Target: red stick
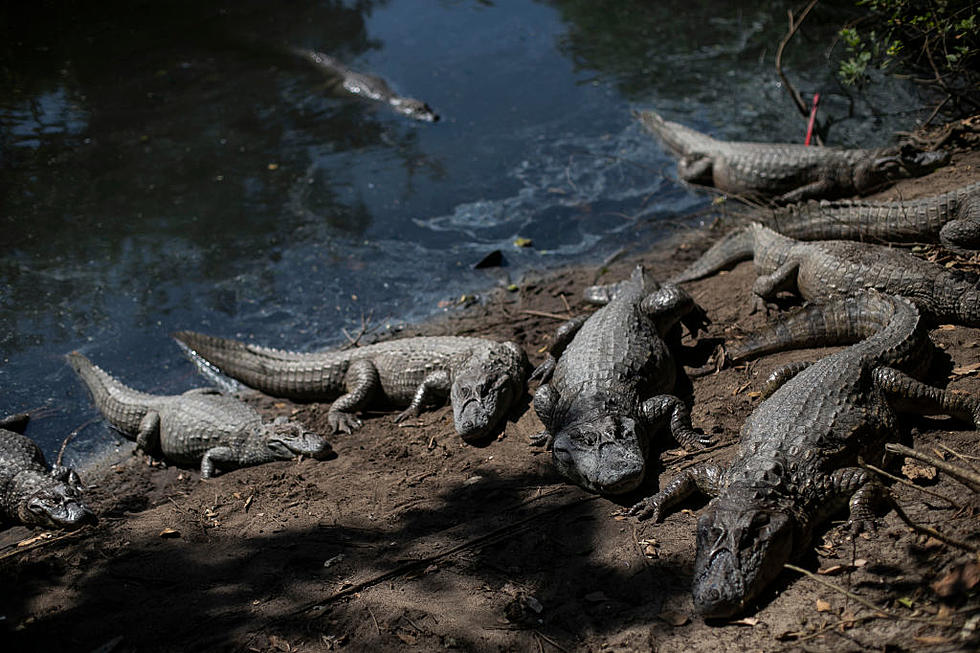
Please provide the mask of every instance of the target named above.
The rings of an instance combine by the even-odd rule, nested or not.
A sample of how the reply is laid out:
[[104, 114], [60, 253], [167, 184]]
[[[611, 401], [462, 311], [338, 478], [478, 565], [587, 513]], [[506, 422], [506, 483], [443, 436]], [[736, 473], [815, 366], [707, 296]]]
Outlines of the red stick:
[[819, 99], [819, 93], [815, 93], [813, 99], [805, 140], [805, 145], [809, 147], [812, 135]]

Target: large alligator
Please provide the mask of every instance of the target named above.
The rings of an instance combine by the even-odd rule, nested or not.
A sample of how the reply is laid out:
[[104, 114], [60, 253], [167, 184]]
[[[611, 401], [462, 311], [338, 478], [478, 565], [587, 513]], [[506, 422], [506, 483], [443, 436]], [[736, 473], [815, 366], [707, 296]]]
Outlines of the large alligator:
[[162, 396], [140, 392], [126, 386], [92, 363], [82, 354], [74, 352], [67, 356], [68, 362], [90, 390], [96, 406], [113, 427], [136, 440], [138, 447], [146, 453], [179, 464], [199, 464], [202, 478], [211, 478], [217, 469], [226, 470], [281, 460], [289, 460], [301, 454], [321, 459], [331, 454], [331, 447], [322, 436], [305, 430], [300, 424], [279, 417], [271, 423], [264, 423], [258, 412], [238, 399], [220, 394], [215, 388], [198, 388], [179, 395]]
[[482, 338], [445, 336], [404, 338], [351, 349], [309, 353], [289, 352], [183, 330], [173, 335], [194, 356], [202, 358], [223, 373], [269, 395], [307, 401], [333, 401], [328, 414], [328, 422], [332, 430], [349, 433], [362, 425], [356, 414], [375, 401], [409, 407], [395, 418], [396, 423], [418, 415], [426, 404], [449, 396], [453, 407], [455, 428], [462, 438], [469, 441], [480, 440], [494, 432], [523, 392], [527, 361], [524, 351], [513, 342], [499, 343]]
[[947, 269], [916, 257], [904, 251], [876, 245], [851, 241], [821, 241], [803, 242], [781, 235], [757, 222], [732, 231], [682, 272], [670, 280], [675, 284], [704, 277], [739, 261], [751, 258], [760, 274], [753, 286], [753, 292], [763, 299], [772, 299], [780, 290], [796, 290], [808, 301], [821, 301], [858, 292], [867, 288], [910, 298], [931, 318], [946, 323], [980, 326], [980, 286], [966, 273]]
[[712, 186], [731, 194], [762, 197], [781, 202], [795, 202], [809, 199], [832, 198], [869, 193], [897, 179], [920, 176], [948, 163], [950, 155], [944, 151], [928, 152], [909, 144], [894, 147], [871, 149], [848, 149], [832, 147], [815, 147], [793, 144], [721, 141], [677, 123], [665, 120], [654, 111], [643, 111], [638, 114], [640, 122], [679, 157], [678, 174], [686, 182]]
[[606, 494], [621, 494], [636, 489], [644, 478], [650, 438], [666, 425], [676, 441], [686, 446], [702, 447], [707, 441], [691, 428], [688, 406], [673, 394], [678, 366], [664, 338], [681, 321], [694, 336], [706, 323], [704, 312], [686, 292], [670, 284], [659, 285], [645, 278], [642, 267], [637, 267], [629, 280], [611, 286], [590, 289], [586, 299], [606, 305], [591, 315], [569, 320], [558, 329], [546, 359], [531, 376], [543, 382], [534, 395], [534, 408], [546, 430], [533, 439], [534, 443], [552, 447], [554, 465], [563, 476], [591, 491]]
[[284, 52], [310, 64], [327, 76], [331, 92], [338, 95], [351, 95], [387, 105], [397, 112], [415, 120], [426, 122], [436, 122], [440, 118], [425, 102], [399, 95], [393, 91], [384, 79], [374, 75], [354, 71], [338, 60], [321, 52], [310, 49], [288, 46], [284, 46]]
[[28, 416], [22, 414], [0, 419], [0, 523], [18, 523], [30, 526], [72, 529], [96, 521], [95, 515], [82, 501], [82, 486], [78, 475], [72, 470], [61, 466], [49, 467], [41, 450], [33, 440], [21, 434], [28, 421]]
[[[901, 431], [896, 411], [949, 415], [980, 428], [980, 400], [926, 385], [915, 379], [926, 369], [933, 348], [915, 306], [906, 299], [870, 292], [808, 309], [814, 342], [867, 338], [807, 366], [792, 366], [789, 372], [775, 375], [776, 385], [783, 384], [750, 415], [741, 431], [739, 453], [726, 469], [707, 462], [684, 470], [659, 492], [630, 509], [637, 517], [657, 519], [697, 490], [713, 498], [697, 523], [697, 547], [693, 586], [695, 608], [706, 618], [730, 617], [744, 609], [781, 573], [784, 563], [806, 551], [816, 527], [847, 503], [852, 530], [874, 526], [873, 508], [882, 490], [870, 473], [857, 466], [859, 456], [871, 462], [881, 458], [885, 441]], [[808, 344], [803, 336], [797, 344]]]
[[938, 242], [953, 250], [980, 250], [980, 182], [976, 182], [942, 194], [911, 200], [882, 201], [844, 200], [835, 202], [814, 200], [781, 208], [768, 213], [760, 213], [756, 219], [780, 233], [801, 240], [833, 240], [840, 239], [889, 242]]

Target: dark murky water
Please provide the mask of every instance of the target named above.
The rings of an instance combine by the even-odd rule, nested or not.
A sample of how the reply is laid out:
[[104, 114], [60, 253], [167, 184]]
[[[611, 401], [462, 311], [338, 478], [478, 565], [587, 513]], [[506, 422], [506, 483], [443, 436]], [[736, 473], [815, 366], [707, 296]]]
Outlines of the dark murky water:
[[[52, 456], [67, 433], [95, 415], [90, 399], [61, 357], [75, 348], [138, 389], [173, 394], [202, 383], [166, 335], [183, 327], [306, 351], [336, 344], [366, 316], [391, 326], [433, 314], [439, 301], [482, 290], [529, 269], [599, 259], [624, 246], [638, 248], [658, 237], [664, 225], [707, 207], [709, 196], [677, 185], [672, 162], [630, 117], [630, 109], [654, 107], [669, 117], [726, 138], [801, 141], [804, 125], [772, 71], [775, 48], [785, 29], [787, 2], [475, 1], [366, 0], [359, 2], [101, 3], [92, 11], [64, 1], [0, 8], [0, 193], [3, 241], [0, 259], [0, 413], [36, 410], [29, 432]], [[803, 93], [821, 92], [823, 117], [834, 116], [833, 143], [877, 145], [911, 123], [909, 90], [890, 82], [875, 97], [850, 98], [834, 83], [824, 50], [842, 16], [830, 8], [815, 12], [787, 54], [785, 67]], [[318, 73], [274, 53], [279, 42], [323, 50], [359, 69], [383, 75], [400, 93], [427, 100], [443, 117], [436, 125], [416, 124], [373, 104], [327, 96]], [[69, 449], [68, 460], [78, 460], [117, 441], [101, 422], [87, 429]], [[508, 265], [495, 276], [470, 266], [493, 249], [503, 249]], [[533, 248], [514, 248], [516, 237], [532, 238]]]

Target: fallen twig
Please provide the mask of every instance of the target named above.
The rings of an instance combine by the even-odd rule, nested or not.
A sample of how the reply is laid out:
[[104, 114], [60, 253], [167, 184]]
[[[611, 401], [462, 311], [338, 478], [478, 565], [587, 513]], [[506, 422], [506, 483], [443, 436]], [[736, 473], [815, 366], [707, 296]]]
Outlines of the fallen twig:
[[957, 548], [975, 553], [980, 553], [980, 547], [979, 547], [944, 534], [937, 530], [930, 527], [919, 524], [912, 521], [894, 499], [891, 499], [891, 506], [902, 521], [915, 531], [928, 535], [934, 538]]
[[915, 489], [921, 492], [943, 500], [959, 510], [962, 506], [950, 498], [938, 492], [917, 485], [907, 480], [891, 474], [872, 465], [863, 462], [859, 460], [859, 466], [869, 470], [883, 477]]
[[100, 417], [90, 419], [72, 431], [66, 436], [61, 445], [55, 462], [55, 466], [62, 466], [63, 456], [67, 446], [79, 433], [89, 426], [104, 419], [100, 416]]
[[526, 314], [553, 319], [564, 321], [571, 319], [570, 316], [565, 316], [553, 313], [528, 309], [525, 309], [520, 312]]
[[[798, 109], [803, 117], [809, 120], [810, 111], [799, 92], [795, 88], [784, 73], [782, 67], [782, 56], [786, 47], [818, 0], [810, 0], [809, 4], [800, 13], [799, 18], [795, 19], [792, 11], [788, 12], [789, 24], [789, 30], [778, 45], [775, 58], [775, 65], [777, 73]], [[818, 133], [815, 138], [818, 145], [824, 145]]]
[[911, 457], [930, 464], [963, 483], [972, 487], [973, 491], [980, 491], [980, 474], [962, 468], [951, 464], [936, 457], [919, 452], [913, 449], [897, 443], [889, 443], [885, 445], [886, 451]]

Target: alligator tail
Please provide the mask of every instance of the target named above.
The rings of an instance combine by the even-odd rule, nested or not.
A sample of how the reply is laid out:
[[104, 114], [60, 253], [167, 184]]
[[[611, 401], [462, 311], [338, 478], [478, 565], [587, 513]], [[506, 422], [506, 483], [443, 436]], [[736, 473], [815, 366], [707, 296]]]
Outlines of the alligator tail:
[[140, 423], [152, 404], [157, 398], [153, 395], [136, 391], [117, 380], [77, 351], [66, 355], [66, 360], [89, 389], [96, 407], [115, 428], [127, 434], [134, 435], [138, 432]]
[[923, 343], [928, 344], [928, 338], [924, 337], [918, 310], [907, 300], [871, 291], [851, 297], [840, 299], [823, 304], [807, 306], [774, 324], [750, 334], [742, 341], [726, 349], [726, 359], [730, 362], [737, 362], [758, 356], [796, 348], [854, 344], [891, 328], [900, 334], [888, 338], [898, 344], [888, 346], [894, 350], [890, 357], [897, 365], [905, 360], [928, 361], [930, 357], [918, 349]]
[[739, 262], [753, 258], [756, 244], [756, 229], [751, 225], [736, 230], [730, 233], [704, 253], [701, 257], [682, 272], [668, 281], [676, 284], [703, 278], [723, 269], [730, 267]]
[[[209, 370], [214, 370], [270, 395], [295, 399], [310, 400], [323, 399], [326, 394], [336, 395], [343, 382], [343, 371], [339, 371], [339, 379], [332, 379], [347, 358], [342, 352], [313, 354], [285, 351], [189, 331], [181, 331], [171, 335], [191, 352], [190, 356], [195, 363], [199, 357], [210, 365]], [[197, 365], [207, 378], [215, 380], [213, 371], [204, 371], [201, 365]]]

